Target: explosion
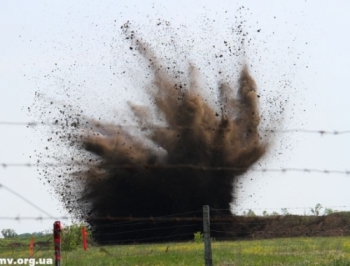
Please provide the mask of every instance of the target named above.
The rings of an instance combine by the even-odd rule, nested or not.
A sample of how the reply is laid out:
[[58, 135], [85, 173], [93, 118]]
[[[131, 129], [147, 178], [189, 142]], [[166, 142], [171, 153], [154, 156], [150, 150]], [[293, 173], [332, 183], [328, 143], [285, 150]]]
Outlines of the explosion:
[[[67, 183], [64, 190], [57, 190], [67, 208], [74, 215], [90, 223], [94, 239], [100, 243], [121, 243], [192, 239], [193, 233], [202, 230], [202, 223], [194, 220], [171, 219], [160, 221], [156, 217], [187, 217], [200, 218], [203, 204], [223, 211], [211, 215], [218, 217], [230, 215], [230, 204], [233, 200], [234, 189], [233, 182], [244, 173], [266, 153], [267, 143], [263, 141], [258, 129], [260, 120], [257, 87], [246, 66], [242, 67], [237, 90], [227, 83], [220, 81], [217, 87], [218, 97], [217, 107], [211, 105], [202, 95], [199, 73], [195, 66], [190, 64], [187, 72], [188, 82], [177, 80], [167, 72], [152, 51], [141, 40], [137, 40], [132, 31], [133, 51], [137, 50], [147, 63], [153, 75], [152, 83], [148, 92], [154, 102], [154, 106], [149, 107], [129, 104], [132, 115], [129, 119], [138, 123], [136, 128], [98, 121], [81, 117], [79, 121], [69, 125], [77, 129], [74, 134], [61, 131], [60, 134], [84, 155], [74, 157], [73, 169], [75, 164], [84, 168], [74, 171], [67, 167], [68, 180], [55, 182]], [[127, 34], [129, 29], [124, 25]]]

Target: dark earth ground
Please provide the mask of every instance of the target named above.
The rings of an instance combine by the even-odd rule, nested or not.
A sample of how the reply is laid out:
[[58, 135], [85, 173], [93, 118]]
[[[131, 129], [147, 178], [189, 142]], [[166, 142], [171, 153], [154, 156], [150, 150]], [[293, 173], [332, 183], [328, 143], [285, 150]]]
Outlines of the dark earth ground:
[[323, 216], [301, 216], [297, 215], [275, 216], [271, 216], [263, 217], [259, 216], [253, 217], [249, 217], [235, 216], [235, 224], [232, 234], [233, 239], [247, 238], [248, 239], [262, 239], [286, 237], [295, 237], [308, 236], [312, 237], [339, 236], [350, 236], [350, 212], [339, 212]]

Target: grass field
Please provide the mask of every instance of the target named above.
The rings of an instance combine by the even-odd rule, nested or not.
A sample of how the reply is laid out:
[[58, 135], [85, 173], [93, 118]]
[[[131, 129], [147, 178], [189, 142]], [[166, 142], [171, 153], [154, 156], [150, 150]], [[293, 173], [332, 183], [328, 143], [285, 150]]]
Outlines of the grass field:
[[[314, 265], [335, 266], [350, 265], [350, 237], [337, 237], [315, 238], [289, 238], [262, 240], [232, 241], [216, 241], [212, 243], [213, 261], [216, 266], [250, 265], [254, 266], [265, 265]], [[86, 266], [139, 265], [150, 265], [154, 266], [159, 265], [204, 265], [203, 250], [203, 243], [184, 242], [186, 243], [179, 243], [149, 244], [137, 245], [107, 246], [91, 247], [87, 252], [81, 249], [69, 252], [62, 252], [62, 265], [78, 266], [82, 265]], [[8, 248], [8, 240], [4, 240], [0, 239], [0, 258], [25, 258], [29, 256], [29, 251], [28, 247], [15, 248]], [[37, 250], [34, 256], [36, 258], [53, 258], [53, 250]], [[29, 240], [22, 240], [16, 242], [24, 242], [29, 244]]]

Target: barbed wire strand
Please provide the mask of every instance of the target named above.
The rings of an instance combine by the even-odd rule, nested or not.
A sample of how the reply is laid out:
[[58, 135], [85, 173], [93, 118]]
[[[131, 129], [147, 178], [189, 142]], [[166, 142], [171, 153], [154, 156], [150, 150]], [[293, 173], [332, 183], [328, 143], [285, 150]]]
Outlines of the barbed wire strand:
[[[135, 221], [127, 221], [115, 223], [109, 223], [105, 225], [99, 225], [99, 228], [110, 227], [126, 226], [130, 225], [130, 226], [134, 225], [138, 225], [151, 222], [154, 223], [158, 223], [165, 222], [167, 221], [155, 221], [152, 217], [152, 220], [146, 222], [142, 222], [132, 223], [130, 223]], [[199, 211], [185, 212], [177, 213], [169, 215], [161, 216], [159, 217], [165, 217], [163, 218], [170, 217], [178, 215], [185, 215], [191, 214], [202, 213], [202, 210], [197, 210]]]
[[[205, 171], [245, 171], [248, 169], [246, 168], [232, 167], [202, 166], [190, 164], [184, 164], [162, 165], [130, 165], [110, 164], [102, 165], [105, 167], [111, 166], [109, 167], [124, 169], [135, 169], [139, 168], [148, 169], [165, 169], [186, 168]], [[317, 173], [327, 174], [331, 174], [350, 175], [350, 170], [332, 170], [322, 169], [300, 168], [269, 168], [255, 169], [253, 168], [248, 171], [257, 172], [279, 172], [283, 173], [292, 172]], [[36, 167], [40, 168], [51, 167], [61, 167], [70, 166], [70, 167], [77, 166], [86, 166], [82, 163], [50, 163], [44, 164], [22, 163], [6, 163], [4, 162], [0, 164], [3, 168], [12, 167]]]
[[192, 224], [190, 225], [186, 224], [184, 225], [172, 226], [160, 227], [156, 227], [144, 229], [140, 229], [134, 230], [125, 231], [110, 233], [94, 233], [94, 236], [101, 235], [116, 235], [129, 233], [133, 233], [145, 231], [151, 231], [167, 229], [177, 228], [190, 227], [197, 226], [197, 224]]
[[[227, 236], [231, 236], [235, 239], [251, 239], [260, 235], [258, 234], [264, 234], [274, 236], [280, 236], [284, 234], [286, 235], [292, 232], [284, 230], [280, 231], [262, 230], [257, 231], [247, 232], [247, 230], [241, 229], [235, 229], [226, 231], [211, 229], [210, 232], [221, 233]], [[100, 241], [100, 244], [118, 244], [134, 242], [143, 241], [149, 241], [157, 239], [158, 240], [164, 239], [168, 239], [173, 237], [186, 236], [193, 236], [193, 233], [189, 232], [188, 233], [176, 234], [172, 234], [165, 236], [153, 237], [149, 237], [137, 239], [129, 238], [131, 239], [115, 240], [110, 240]], [[313, 230], [307, 230], [307, 229], [302, 232], [298, 232], [298, 235], [304, 235], [312, 233], [322, 233], [333, 232], [331, 233], [337, 232], [346, 233], [350, 233], [350, 229], [335, 229]], [[251, 235], [243, 236], [237, 235], [237, 233], [246, 233]], [[233, 239], [231, 238], [223, 237], [222, 239]], [[221, 239], [216, 236], [216, 240]]]
[[19, 198], [26, 202], [26, 203], [30, 205], [41, 212], [48, 216], [49, 218], [53, 218], [53, 216], [49, 213], [38, 206], [29, 200], [13, 190], [4, 185], [0, 184], [0, 188], [4, 189], [8, 191]]
[[[316, 206], [310, 207], [306, 207], [308, 206], [303, 207], [301, 206], [297, 206], [295, 207], [285, 207], [277, 208], [279, 207], [271, 208], [247, 208], [247, 210], [280, 210], [284, 209], [288, 210], [297, 209], [314, 209], [315, 207]], [[350, 206], [342, 205], [344, 206], [321, 206], [323, 205], [319, 206], [323, 209], [327, 209], [342, 208], [350, 208]], [[210, 211], [230, 211], [233, 209], [222, 209], [210, 208]]]
[[[136, 251], [137, 253], [125, 253], [125, 249], [123, 252], [117, 252], [120, 250], [113, 250], [113, 254], [107, 250], [106, 251], [107, 246], [99, 247], [104, 249], [103, 250], [99, 250], [107, 255], [120, 258], [125, 257], [135, 257], [149, 255], [160, 254], [164, 254], [164, 252], [175, 253], [183, 251], [188, 251], [188, 247], [180, 247], [184, 244], [188, 245], [189, 241], [173, 242], [158, 242], [157, 244], [164, 245], [164, 251], [160, 251], [159, 248], [155, 249], [151, 247], [137, 251], [138, 250], [132, 250], [136, 247], [144, 246], [142, 243], [136, 244], [136, 243], [126, 245], [134, 252]], [[235, 244], [240, 248], [260, 246], [262, 245], [265, 247], [274, 247], [279, 250], [283, 247], [285, 248], [290, 247], [301, 247], [305, 248], [305, 243], [280, 243], [281, 238], [280, 237], [278, 245], [272, 243], [260, 242], [265, 240], [270, 241], [275, 239], [267, 238], [243, 237], [233, 239], [237, 240], [243, 241]], [[230, 244], [233, 244], [232, 239], [222, 238], [215, 238], [215, 241], [212, 242], [212, 249], [223, 248], [232, 248], [232, 246], [227, 246], [227, 241], [230, 241]], [[194, 252], [198, 252], [198, 254], [192, 254], [203, 256], [203, 251], [200, 249], [196, 250], [195, 248]], [[106, 241], [105, 243], [110, 245], [113, 244], [119, 244], [119, 242]], [[17, 247], [16, 251], [22, 250], [26, 250], [26, 247]], [[308, 243], [309, 248], [313, 247], [318, 245], [314, 244]], [[258, 242], [243, 242], [246, 240], [255, 240]], [[52, 250], [42, 250], [40, 251], [47, 252]], [[3, 247], [2, 250], [5, 250], [9, 247]], [[104, 244], [104, 242], [101, 243]]]
[[55, 216], [49, 217], [45, 217], [39, 216], [33, 217], [35, 216], [22, 216], [24, 217], [18, 216], [2, 216], [1, 215], [0, 220], [15, 220], [17, 221], [32, 220], [42, 221], [47, 220], [67, 220], [70, 218], [66, 216], [65, 216], [59, 217], [60, 216], [53, 217]]
[[[104, 253], [105, 254], [110, 257], [117, 258], [120, 260], [121, 258], [125, 258], [142, 257], [152, 255], [160, 255], [166, 253], [177, 253], [182, 252], [187, 250], [188, 252], [188, 248], [177, 248], [179, 247], [174, 248], [174, 243], [172, 242], [165, 242], [162, 244], [171, 244], [171, 248], [170, 246], [164, 247], [164, 251], [161, 251], [150, 248], [146, 250], [135, 251], [138, 253], [125, 253], [125, 251], [123, 251], [113, 250], [113, 253], [107, 250], [105, 246], [104, 247], [100, 247], [99, 251]], [[198, 249], [199, 250], [193, 250], [191, 253], [192, 256], [201, 257], [203, 256], [202, 250]], [[12, 248], [10, 249], [14, 252], [11, 257], [15, 257], [15, 252], [22, 251], [22, 252], [28, 248], [24, 247], [18, 247], [16, 248]], [[43, 250], [39, 250], [45, 253], [48, 253], [45, 255], [50, 257], [50, 256], [52, 252], [49, 250], [41, 249]], [[141, 245], [131, 245], [129, 244], [126, 246], [131, 247], [136, 247]], [[9, 248], [10, 247], [0, 248], [0, 250], [8, 250]], [[115, 243], [106, 243], [110, 245]], [[116, 243], [114, 244], [118, 244], [120, 243]], [[43, 254], [41, 254], [41, 258], [42, 256]]]
[[[255, 231], [251, 232], [251, 234], [246, 236], [237, 235], [234, 233], [247, 233], [247, 230], [237, 230], [229, 231], [215, 230], [215, 229], [210, 232], [221, 233], [228, 235], [232, 235], [236, 239], [243, 240], [247, 239], [252, 240], [252, 239], [259, 240], [272, 240], [269, 238], [260, 238], [261, 234], [272, 235], [290, 234], [292, 232], [286, 230], [278, 231], [267, 231], [263, 230]], [[137, 243], [137, 241], [144, 240], [142, 241], [149, 240], [160, 239], [162, 238], [167, 239], [173, 237], [181, 236], [186, 235], [194, 235], [191, 233], [185, 233], [183, 234], [174, 234], [166, 236], [160, 237], [153, 237], [138, 239], [128, 239], [121, 241], [112, 240], [100, 241], [98, 245], [105, 244], [119, 244], [124, 241], [125, 242], [129, 242], [136, 241], [131, 244], [128, 244], [128, 246], [139, 246], [145, 243]], [[308, 236], [305, 234], [316, 233], [326, 233], [330, 232], [335, 233], [335, 232], [342, 233], [350, 233], [350, 229], [335, 229], [313, 230], [305, 230], [299, 232], [298, 236]], [[156, 242], [156, 244], [166, 244], [170, 243], [174, 245], [180, 245], [184, 243], [188, 243], [188, 240], [177, 241], [173, 242], [169, 242], [166, 240], [163, 242]], [[231, 238], [227, 238], [215, 236], [215, 241], [211, 244], [217, 244], [216, 240], [217, 241], [233, 240]], [[7, 243], [13, 243], [13, 238], [9, 239], [5, 238], [0, 240], [2, 242]], [[287, 246], [291, 245], [295, 245], [297, 246], [301, 244], [285, 244], [281, 243], [281, 245]], [[16, 247], [19, 248], [26, 248], [27, 245]], [[40, 241], [47, 243], [51, 241], [51, 239], [45, 241]], [[254, 243], [247, 243], [247, 246], [250, 246]], [[0, 245], [0, 249], [6, 247]], [[261, 245], [256, 243], [255, 245]], [[44, 246], [40, 248], [45, 248]], [[244, 244], [240, 244], [240, 246]]]
[[[343, 233], [350, 233], [350, 230], [348, 229], [338, 229], [318, 230], [314, 230], [305, 228], [304, 233], [324, 233], [329, 232], [340, 231]], [[278, 235], [285, 234], [291, 234], [291, 232], [289, 231], [277, 231], [279, 230], [273, 231], [270, 230], [268, 231], [261, 230], [257, 231], [253, 231], [253, 229], [251, 233], [255, 235], [258, 234]], [[242, 230], [244, 229], [238, 230], [223, 231], [221, 230], [212, 230], [211, 228], [210, 232], [221, 233], [228, 235], [231, 235], [236, 236], [239, 238], [241, 236], [237, 236], [235, 233], [248, 233], [247, 230]]]
[[[332, 130], [334, 131], [326, 130], [316, 130], [300, 129], [295, 129], [278, 130], [272, 129], [262, 129], [261, 131], [265, 132], [274, 133], [307, 133], [325, 135], [335, 135], [350, 134], [350, 130]], [[61, 125], [62, 123], [67, 124], [67, 120], [64, 121], [56, 122], [49, 123], [51, 122], [35, 122], [37, 121], [27, 122], [5, 121], [0, 121], [0, 125], [5, 126], [26, 126], [31, 127], [42, 126], [46, 126]], [[179, 126], [174, 128], [172, 127], [153, 125], [148, 126], [132, 125], [115, 125], [116, 127], [125, 128], [138, 128], [142, 129], [151, 128], [161, 128], [171, 130], [185, 129], [194, 128], [190, 126], [183, 127]], [[208, 128], [208, 130], [212, 130], [212, 128]], [[222, 129], [225, 130], [232, 130], [230, 129]]]
[[180, 234], [175, 234], [164, 236], [156, 237], [144, 238], [134, 239], [130, 239], [115, 241], [109, 240], [111, 241], [103, 241], [100, 243], [127, 243], [131, 242], [146, 241], [154, 240], [159, 239], [166, 239], [178, 237], [183, 236], [193, 235], [193, 233], [184, 233]]
[[[81, 219], [89, 221], [94, 221], [98, 220], [103, 221], [123, 221], [132, 222], [137, 221], [137, 222], [141, 221], [145, 222], [155, 222], [159, 221], [168, 222], [199, 221], [203, 221], [203, 217], [172, 217], [168, 218], [146, 217], [119, 217], [103, 216], [101, 217], [86, 217]], [[309, 215], [287, 214], [288, 215], [282, 214], [277, 215], [261, 216], [249, 216], [241, 215], [218, 217], [211, 217], [210, 219], [213, 224], [217, 221], [231, 221], [237, 224], [247, 224], [247, 222], [238, 222], [236, 221], [244, 217], [244, 218], [261, 219], [279, 217], [295, 216], [304, 217], [324, 217], [328, 215]], [[63, 220], [70, 218], [66, 216], [58, 217], [24, 216], [23, 217], [19, 216], [0, 216], [0, 220], [15, 220], [19, 221], [24, 220], [35, 220], [39, 221], [44, 220], [58, 220], [62, 219]], [[266, 224], [261, 222], [257, 223], [258, 222], [249, 222], [249, 224]], [[335, 215], [339, 212], [334, 212]], [[130, 224], [133, 225], [140, 225], [138, 224]], [[102, 226], [108, 226], [107, 224]]]

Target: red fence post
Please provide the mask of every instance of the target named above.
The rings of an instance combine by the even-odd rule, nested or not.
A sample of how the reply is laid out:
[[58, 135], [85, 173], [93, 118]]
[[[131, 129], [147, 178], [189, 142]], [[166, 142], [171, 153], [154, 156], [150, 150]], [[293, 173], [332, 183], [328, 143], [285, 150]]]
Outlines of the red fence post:
[[82, 233], [83, 245], [85, 252], [87, 249], [87, 233], [84, 226], [82, 228]]
[[29, 247], [30, 258], [32, 258], [34, 254], [34, 250], [33, 252], [34, 246], [34, 239], [32, 236], [31, 241]]
[[55, 258], [55, 266], [61, 266], [61, 235], [62, 227], [60, 221], [56, 221], [53, 226], [54, 226], [53, 234], [54, 236], [54, 240]]

